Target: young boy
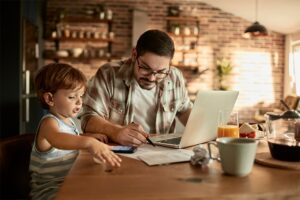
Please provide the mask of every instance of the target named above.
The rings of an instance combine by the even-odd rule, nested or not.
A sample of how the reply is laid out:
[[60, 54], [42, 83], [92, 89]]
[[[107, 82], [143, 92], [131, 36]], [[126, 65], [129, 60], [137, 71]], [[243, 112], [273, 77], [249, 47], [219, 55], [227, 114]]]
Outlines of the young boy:
[[31, 154], [30, 168], [31, 176], [31, 191], [30, 195], [32, 199], [54, 199], [58, 189], [72, 165], [78, 154], [78, 150], [84, 149], [90, 152], [94, 158], [108, 164], [113, 167], [119, 167], [121, 160], [118, 156], [111, 151], [111, 147], [99, 141], [105, 141], [108, 139], [98, 134], [98, 140], [92, 137], [84, 136], [80, 136], [75, 124], [72, 118], [77, 116], [82, 106], [82, 100], [86, 87], [86, 78], [80, 71], [67, 64], [55, 63], [44, 66], [38, 73], [35, 79], [35, 84], [38, 97], [42, 105], [49, 112], [41, 120], [37, 130], [34, 143]]

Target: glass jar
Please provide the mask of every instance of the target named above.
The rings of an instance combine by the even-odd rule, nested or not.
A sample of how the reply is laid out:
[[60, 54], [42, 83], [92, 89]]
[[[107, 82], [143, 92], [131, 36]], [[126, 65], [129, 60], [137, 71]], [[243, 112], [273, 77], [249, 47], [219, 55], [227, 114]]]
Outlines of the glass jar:
[[297, 111], [289, 110], [281, 114], [267, 113], [265, 114], [266, 120], [266, 128], [268, 144], [271, 155], [275, 159], [286, 161], [300, 161], [300, 115]]

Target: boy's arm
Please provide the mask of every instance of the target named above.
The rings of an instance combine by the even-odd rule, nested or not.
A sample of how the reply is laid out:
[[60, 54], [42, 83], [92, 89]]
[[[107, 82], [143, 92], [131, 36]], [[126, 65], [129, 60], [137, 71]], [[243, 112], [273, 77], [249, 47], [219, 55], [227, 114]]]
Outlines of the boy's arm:
[[86, 149], [91, 145], [93, 138], [84, 137], [73, 135], [66, 133], [64, 133], [60, 131], [58, 126], [57, 121], [52, 118], [47, 118], [42, 121], [40, 128], [37, 140], [38, 148], [42, 150], [42, 151], [46, 149], [48, 145], [47, 146], [47, 142], [50, 146], [60, 149], [68, 150], [81, 149]]
[[81, 136], [87, 136], [95, 138], [100, 141], [104, 143], [108, 143], [108, 137], [106, 135], [98, 133], [82, 133]]
[[75, 135], [73, 135], [66, 133], [60, 132], [57, 121], [52, 118], [47, 118], [42, 121], [39, 131], [39, 134], [37, 140], [37, 147], [42, 150], [45, 149], [49, 144], [49, 147], [54, 147], [59, 149], [70, 150], [79, 150], [83, 149], [87, 150], [94, 156], [104, 162], [109, 162], [113, 166], [119, 166], [121, 161], [119, 157], [111, 151], [111, 147], [91, 137], [87, 137]]

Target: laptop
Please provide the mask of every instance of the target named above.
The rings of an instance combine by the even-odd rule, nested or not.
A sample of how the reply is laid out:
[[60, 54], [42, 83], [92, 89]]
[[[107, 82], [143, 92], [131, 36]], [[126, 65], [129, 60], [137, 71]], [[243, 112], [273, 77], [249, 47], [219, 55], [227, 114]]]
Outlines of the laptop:
[[[178, 149], [196, 145], [198, 144], [207, 142], [213, 140], [217, 137], [217, 132], [218, 114], [219, 110], [224, 109], [232, 111], [235, 103], [237, 99], [239, 92], [237, 91], [223, 91], [208, 90], [204, 91], [199, 91], [185, 128], [183, 133], [159, 134], [161, 135], [151, 137], [151, 140], [157, 145], [169, 147]], [[230, 112], [228, 112], [228, 116], [225, 116], [228, 120]]]

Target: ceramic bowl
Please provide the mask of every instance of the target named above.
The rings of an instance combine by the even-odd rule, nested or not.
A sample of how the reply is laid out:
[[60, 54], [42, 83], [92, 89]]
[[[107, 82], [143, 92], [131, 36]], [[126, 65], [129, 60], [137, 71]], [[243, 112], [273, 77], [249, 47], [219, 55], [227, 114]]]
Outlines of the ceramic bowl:
[[64, 50], [58, 50], [56, 53], [57, 56], [62, 57], [68, 57], [69, 55], [68, 51]]
[[82, 54], [83, 50], [82, 48], [74, 48], [71, 50], [73, 57], [78, 57]]

